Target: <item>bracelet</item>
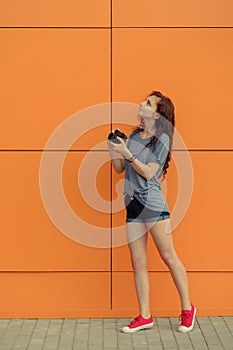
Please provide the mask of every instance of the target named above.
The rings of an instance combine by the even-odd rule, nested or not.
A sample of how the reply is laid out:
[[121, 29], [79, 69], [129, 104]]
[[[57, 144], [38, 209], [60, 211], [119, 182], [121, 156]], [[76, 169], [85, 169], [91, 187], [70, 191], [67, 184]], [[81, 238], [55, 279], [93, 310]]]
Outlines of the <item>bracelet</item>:
[[130, 163], [131, 163], [137, 158], [133, 156], [127, 159], [124, 160], [128, 161]]

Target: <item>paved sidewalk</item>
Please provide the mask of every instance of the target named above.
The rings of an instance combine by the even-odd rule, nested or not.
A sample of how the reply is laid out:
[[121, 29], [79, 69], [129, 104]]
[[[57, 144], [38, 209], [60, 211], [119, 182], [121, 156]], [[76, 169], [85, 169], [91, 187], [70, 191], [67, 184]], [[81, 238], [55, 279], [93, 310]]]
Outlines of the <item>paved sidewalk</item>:
[[200, 350], [218, 350], [222, 349], [229, 350], [233, 350], [233, 317], [197, 317], [195, 323], [195, 327], [193, 331], [187, 334], [181, 334], [176, 331], [179, 321], [175, 318], [155, 318], [155, 325], [152, 329], [144, 330], [134, 334], [125, 334], [118, 331], [121, 327], [129, 322], [129, 319], [22, 319], [0, 319], [0, 350], [14, 350], [18, 349], [25, 350], [86, 350], [98, 350], [102, 349], [111, 350], [161, 350], [171, 350], [176, 349], [187, 350], [191, 349]]

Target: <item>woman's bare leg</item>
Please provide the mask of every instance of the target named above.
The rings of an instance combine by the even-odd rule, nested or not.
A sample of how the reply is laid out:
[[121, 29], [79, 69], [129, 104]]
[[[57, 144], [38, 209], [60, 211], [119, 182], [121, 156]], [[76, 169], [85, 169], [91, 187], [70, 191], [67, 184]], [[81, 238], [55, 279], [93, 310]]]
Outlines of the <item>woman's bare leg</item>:
[[150, 318], [149, 295], [149, 281], [147, 269], [147, 259], [146, 255], [147, 239], [147, 229], [146, 224], [134, 222], [127, 224], [127, 234], [128, 244], [131, 256], [131, 260], [134, 273], [134, 278], [136, 290], [140, 313], [144, 318]]
[[181, 302], [181, 306], [183, 310], [190, 310], [191, 308], [188, 289], [188, 283], [186, 271], [183, 264], [179, 259], [176, 253], [174, 248], [172, 234], [166, 231], [169, 226], [170, 222], [169, 223], [170, 218], [165, 220], [162, 220], [148, 225], [148, 229], [149, 229], [153, 239], [161, 257], [170, 270], [172, 277], [179, 294]]

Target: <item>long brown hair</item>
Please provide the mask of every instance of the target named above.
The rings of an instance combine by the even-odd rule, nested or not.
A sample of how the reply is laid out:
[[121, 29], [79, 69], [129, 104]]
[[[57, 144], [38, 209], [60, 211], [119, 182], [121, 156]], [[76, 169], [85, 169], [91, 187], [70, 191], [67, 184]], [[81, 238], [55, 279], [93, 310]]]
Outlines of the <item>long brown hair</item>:
[[[157, 91], [153, 91], [146, 97], [152, 96], [156, 96], [160, 98], [160, 99], [157, 103], [157, 113], [159, 113], [162, 117], [159, 118], [155, 120], [155, 124], [156, 130], [155, 134], [151, 141], [150, 146], [155, 147], [156, 144], [159, 138], [162, 134], [162, 133], [166, 133], [169, 137], [170, 142], [169, 145], [169, 151], [164, 165], [160, 177], [162, 176], [162, 182], [165, 178], [166, 173], [167, 175], [167, 170], [169, 166], [169, 162], [171, 158], [171, 154], [173, 142], [173, 138], [175, 122], [174, 106], [172, 102], [168, 97], [164, 96], [161, 92]], [[143, 130], [143, 128], [141, 124], [137, 129]]]

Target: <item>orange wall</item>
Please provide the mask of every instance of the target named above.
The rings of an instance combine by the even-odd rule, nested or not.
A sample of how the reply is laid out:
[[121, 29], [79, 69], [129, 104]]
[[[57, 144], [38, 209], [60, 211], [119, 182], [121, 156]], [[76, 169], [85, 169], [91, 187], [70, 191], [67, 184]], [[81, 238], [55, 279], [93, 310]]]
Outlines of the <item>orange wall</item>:
[[[89, 114], [80, 116], [74, 134], [86, 130], [66, 154], [62, 171], [63, 187], [66, 199], [75, 215], [81, 219], [72, 238], [56, 226], [45, 210], [41, 196], [39, 172], [44, 148], [53, 131], [71, 116], [86, 108], [110, 102], [127, 102], [137, 104], [153, 89], [160, 90], [172, 98], [176, 107], [176, 127], [187, 145], [192, 162], [194, 177], [192, 197], [187, 213], [173, 233], [176, 248], [188, 271], [191, 299], [197, 306], [199, 315], [233, 315], [233, 235], [231, 200], [233, 193], [233, 142], [232, 138], [233, 116], [232, 92], [233, 63], [233, 4], [231, 0], [216, 1], [210, 0], [176, 0], [172, 1], [156, 0], [76, 0], [29, 1], [3, 0], [0, 4], [0, 35], [1, 53], [0, 57], [1, 95], [0, 113], [1, 117], [0, 142], [1, 185], [0, 306], [0, 317], [132, 317], [138, 311], [127, 245], [114, 247], [114, 228], [121, 226], [124, 235], [124, 210], [116, 212], [110, 202], [117, 197], [117, 183], [123, 177], [112, 173], [106, 145], [100, 145], [96, 151], [92, 149], [104, 140], [111, 127], [119, 122], [118, 116], [110, 111], [106, 104], [101, 115], [101, 123]], [[178, 296], [167, 270], [150, 240], [148, 250], [148, 265], [151, 282], [151, 303], [153, 316], [175, 316], [180, 312]], [[96, 178], [96, 208], [82, 198], [82, 192], [76, 181], [87, 155], [90, 163], [83, 180], [83, 188], [88, 198], [92, 197], [94, 164], [100, 164]], [[167, 176], [167, 200], [172, 212], [175, 205], [178, 191], [177, 170], [172, 161]], [[98, 240], [107, 237], [105, 249], [84, 242], [96, 233]], [[68, 150], [50, 149], [51, 160]], [[174, 155], [184, 152], [174, 142]], [[104, 211], [98, 210], [98, 204], [105, 200]], [[61, 210], [60, 217], [66, 214]]]

